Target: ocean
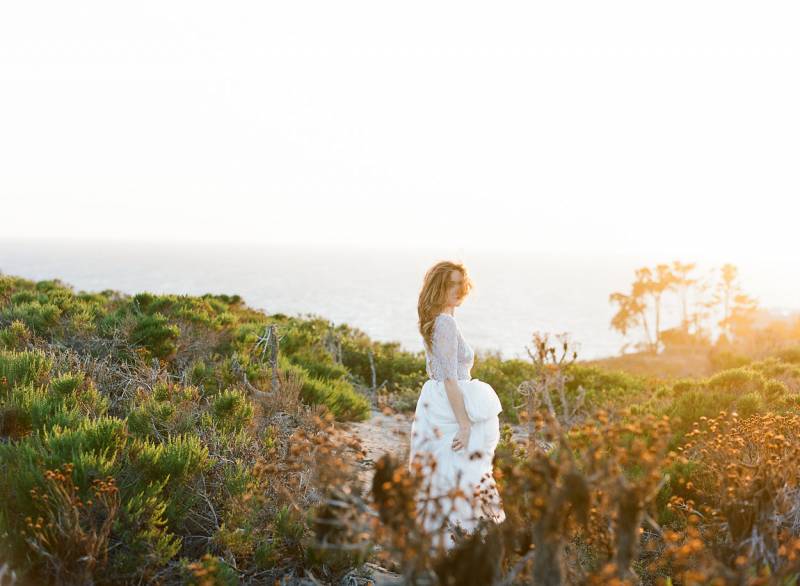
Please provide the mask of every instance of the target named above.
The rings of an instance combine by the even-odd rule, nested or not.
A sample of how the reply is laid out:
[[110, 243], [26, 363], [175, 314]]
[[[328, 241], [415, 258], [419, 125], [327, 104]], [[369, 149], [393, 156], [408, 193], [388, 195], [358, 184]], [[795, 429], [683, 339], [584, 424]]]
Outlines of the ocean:
[[[581, 360], [617, 355], [626, 339], [609, 327], [615, 309], [607, 299], [614, 290], [628, 293], [636, 268], [672, 260], [613, 255], [474, 251], [455, 254], [423, 250], [376, 250], [340, 247], [319, 248], [295, 245], [126, 242], [117, 241], [45, 240], [16, 241], [0, 240], [0, 272], [36, 280], [58, 278], [79, 290], [94, 291], [113, 289], [131, 294], [139, 292], [190, 294], [217, 293], [240, 294], [249, 306], [270, 313], [320, 316], [337, 324], [346, 323], [363, 331], [375, 340], [399, 342], [406, 350], [417, 351], [424, 349], [417, 327], [416, 302], [426, 268], [445, 257], [464, 262], [476, 287], [454, 312], [464, 337], [476, 351], [495, 351], [505, 358], [526, 358], [533, 331], [570, 334]], [[781, 313], [800, 308], [800, 273], [776, 265], [754, 263], [738, 266], [744, 291], [758, 298], [762, 306]], [[663, 320], [665, 328], [678, 323], [677, 302], [667, 298]], [[713, 265], [699, 265], [701, 272]]]

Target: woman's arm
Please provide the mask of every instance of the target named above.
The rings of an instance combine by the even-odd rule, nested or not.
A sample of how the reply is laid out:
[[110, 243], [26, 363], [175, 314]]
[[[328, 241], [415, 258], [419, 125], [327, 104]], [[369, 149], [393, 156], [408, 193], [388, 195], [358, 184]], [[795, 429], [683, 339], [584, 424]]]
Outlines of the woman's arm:
[[471, 423], [467, 415], [462, 392], [455, 379], [451, 378], [447, 378], [444, 382], [447, 395], [460, 428], [467, 428], [471, 427]]
[[469, 443], [471, 428], [471, 423], [467, 415], [464, 403], [462, 392], [455, 379], [447, 378], [445, 381], [445, 387], [447, 395], [459, 425], [459, 429], [453, 438], [452, 449], [455, 451], [466, 449]]
[[454, 439], [453, 448], [458, 449], [467, 446], [471, 424], [466, 411], [462, 391], [457, 382], [457, 371], [458, 363], [457, 359], [458, 337], [455, 321], [451, 318], [443, 314], [438, 317], [433, 331], [433, 353], [436, 357], [442, 369], [446, 393], [459, 427], [459, 431]]

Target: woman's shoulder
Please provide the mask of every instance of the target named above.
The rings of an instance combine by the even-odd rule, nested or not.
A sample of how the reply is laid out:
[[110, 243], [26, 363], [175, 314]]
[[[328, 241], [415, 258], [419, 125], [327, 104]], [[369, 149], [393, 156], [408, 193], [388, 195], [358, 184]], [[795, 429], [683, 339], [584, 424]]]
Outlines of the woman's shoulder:
[[441, 329], [450, 332], [459, 332], [459, 328], [458, 324], [456, 320], [452, 315], [445, 313], [441, 313], [435, 317], [434, 323], [435, 329]]
[[435, 323], [446, 322], [452, 324], [456, 324], [456, 320], [452, 315], [445, 313], [439, 313], [435, 319]]

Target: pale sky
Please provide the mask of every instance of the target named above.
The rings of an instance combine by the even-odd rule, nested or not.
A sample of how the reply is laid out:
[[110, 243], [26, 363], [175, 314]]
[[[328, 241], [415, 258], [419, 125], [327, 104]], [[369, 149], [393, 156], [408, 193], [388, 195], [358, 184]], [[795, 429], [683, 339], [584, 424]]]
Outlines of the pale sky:
[[216, 240], [347, 244], [366, 247], [447, 246], [459, 249], [653, 251], [697, 261], [705, 257], [795, 259], [800, 205], [800, 6], [795, 2], [678, 1], [662, 2], [366, 2], [117, 2], [4, 2], [0, 13], [0, 237], [80, 236], [84, 238]]

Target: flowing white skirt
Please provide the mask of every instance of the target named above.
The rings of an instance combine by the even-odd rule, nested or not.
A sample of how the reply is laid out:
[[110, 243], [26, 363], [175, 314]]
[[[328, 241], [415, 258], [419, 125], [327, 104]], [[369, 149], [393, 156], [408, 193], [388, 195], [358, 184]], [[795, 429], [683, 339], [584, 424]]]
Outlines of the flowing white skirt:
[[[425, 529], [433, 533], [435, 547], [440, 543], [437, 529], [441, 526], [459, 525], [468, 532], [473, 530], [481, 518], [500, 523], [505, 520], [505, 514], [492, 472], [492, 462], [499, 439], [499, 414], [502, 408], [496, 393], [489, 384], [475, 378], [457, 381], [463, 394], [466, 411], [472, 425], [467, 448], [454, 451], [452, 447], [453, 439], [458, 430], [458, 425], [443, 382], [430, 379], [425, 382], [419, 397], [411, 430], [409, 470], [416, 460], [422, 464], [425, 475], [422, 497], [417, 504], [417, 513]], [[452, 531], [446, 530], [444, 547], [449, 550], [455, 544]], [[445, 496], [457, 487], [462, 489], [464, 497], [450, 498]], [[438, 499], [441, 507], [439, 511], [434, 502], [424, 499]], [[435, 467], [430, 466], [431, 460], [435, 460]]]

